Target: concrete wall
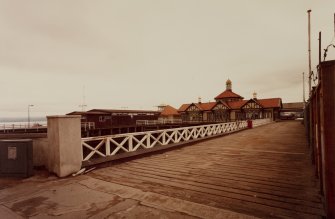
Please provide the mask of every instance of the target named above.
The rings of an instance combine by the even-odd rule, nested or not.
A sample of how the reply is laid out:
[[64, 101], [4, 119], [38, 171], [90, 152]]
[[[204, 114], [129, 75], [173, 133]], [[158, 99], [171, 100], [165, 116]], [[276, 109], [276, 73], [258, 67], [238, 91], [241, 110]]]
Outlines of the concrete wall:
[[47, 166], [48, 156], [48, 138], [46, 137], [44, 138], [34, 138], [33, 141], [33, 165], [36, 166]]
[[82, 163], [81, 127], [81, 116], [48, 116], [48, 134], [42, 133], [34, 134], [30, 133], [1, 135], [0, 139], [33, 139], [33, 164], [35, 167], [39, 167], [43, 166], [60, 177], [64, 177], [77, 172], [81, 169]]

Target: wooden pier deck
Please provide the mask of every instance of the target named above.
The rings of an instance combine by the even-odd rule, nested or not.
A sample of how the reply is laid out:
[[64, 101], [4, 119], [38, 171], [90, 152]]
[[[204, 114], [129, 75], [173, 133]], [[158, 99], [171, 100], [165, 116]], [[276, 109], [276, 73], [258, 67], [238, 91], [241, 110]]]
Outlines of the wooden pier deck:
[[115, 165], [95, 171], [89, 175], [93, 178], [160, 194], [221, 209], [226, 209], [243, 214], [264, 218], [320, 218], [325, 214], [318, 188], [318, 182], [315, 178], [303, 127], [299, 122], [278, 122], [253, 129], [199, 143], [179, 149], [134, 160]]
[[176, 149], [121, 162], [111, 162], [107, 167], [94, 170], [85, 175], [63, 179], [38, 175], [23, 181], [10, 184], [0, 181], [0, 217], [13, 218], [47, 218], [51, 217], [68, 218], [211, 218], [323, 218], [324, 210], [318, 187], [318, 182], [315, 178], [303, 127], [298, 121], [274, 123], [201, 142]]

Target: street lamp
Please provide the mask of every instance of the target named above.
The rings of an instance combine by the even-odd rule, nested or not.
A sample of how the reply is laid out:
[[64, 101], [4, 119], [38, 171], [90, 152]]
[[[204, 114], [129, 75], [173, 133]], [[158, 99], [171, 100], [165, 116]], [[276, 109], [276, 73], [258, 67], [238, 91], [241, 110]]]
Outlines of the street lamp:
[[35, 105], [28, 105], [28, 128], [30, 128], [30, 107], [33, 107]]

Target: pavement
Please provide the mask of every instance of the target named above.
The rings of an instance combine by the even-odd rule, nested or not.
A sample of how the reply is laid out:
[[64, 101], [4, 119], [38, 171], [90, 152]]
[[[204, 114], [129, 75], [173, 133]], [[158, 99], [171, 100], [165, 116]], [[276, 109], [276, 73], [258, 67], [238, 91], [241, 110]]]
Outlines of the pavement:
[[46, 173], [40, 172], [33, 177], [24, 180], [16, 179], [0, 179], [0, 218], [14, 219], [19, 218], [32, 218], [36, 219], [43, 218], [128, 218], [235, 218], [256, 218], [251, 216], [188, 201], [126, 186], [101, 180], [85, 175], [61, 179], [52, 175], [48, 177]]

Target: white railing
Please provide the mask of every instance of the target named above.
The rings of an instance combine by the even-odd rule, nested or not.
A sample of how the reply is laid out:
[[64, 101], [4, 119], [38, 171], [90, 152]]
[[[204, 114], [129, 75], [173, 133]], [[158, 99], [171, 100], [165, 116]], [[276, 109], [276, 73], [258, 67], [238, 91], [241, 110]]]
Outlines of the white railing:
[[136, 120], [136, 125], [153, 125], [170, 124], [181, 124], [183, 122], [182, 119], [163, 119], [159, 120]]
[[264, 119], [260, 119], [252, 120], [252, 126], [255, 127], [256, 127], [267, 124], [271, 122], [272, 122], [272, 118], [268, 118]]
[[106, 158], [112, 156], [118, 155], [118, 154], [134, 152], [138, 150], [144, 150], [156, 147], [186, 142], [211, 136], [234, 132], [243, 129], [247, 127], [247, 121], [238, 121], [236, 122], [222, 123], [216, 124], [197, 126], [178, 128], [144, 132], [122, 134], [96, 137], [82, 138], [83, 157], [83, 161], [92, 160], [98, 158]]
[[47, 128], [47, 124], [45, 123], [32, 123], [29, 127], [27, 123], [22, 123], [10, 124], [6, 123], [8, 124], [0, 124], [0, 132], [6, 133], [10, 132], [14, 132], [18, 130], [24, 130], [25, 132], [32, 131], [36, 130], [37, 132], [39, 129], [43, 129]]
[[82, 121], [81, 126], [85, 131], [88, 130], [95, 129], [95, 122], [83, 122]]
[[161, 118], [157, 121], [164, 123], [162, 124], [179, 124], [183, 122], [182, 119], [171, 119], [165, 118]]

